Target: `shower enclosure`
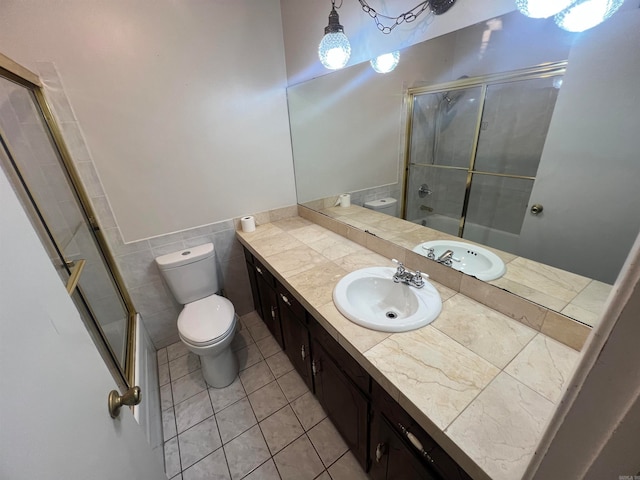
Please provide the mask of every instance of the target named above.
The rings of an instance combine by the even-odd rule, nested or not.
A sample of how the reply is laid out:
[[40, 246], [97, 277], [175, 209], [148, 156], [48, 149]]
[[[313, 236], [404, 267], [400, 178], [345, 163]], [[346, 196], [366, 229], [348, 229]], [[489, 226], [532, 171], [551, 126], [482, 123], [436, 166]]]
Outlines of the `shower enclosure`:
[[408, 90], [408, 124], [404, 210], [404, 219], [441, 231], [506, 251], [517, 253], [519, 235], [529, 202], [547, 132], [566, 65], [562, 62], [510, 73], [473, 78], [461, 77], [455, 82], [433, 87]]
[[0, 168], [10, 181], [42, 242], [52, 263], [66, 287], [98, 349], [119, 386], [125, 390], [133, 384], [135, 310], [117, 270], [86, 194], [44, 96], [37, 77], [0, 54]]

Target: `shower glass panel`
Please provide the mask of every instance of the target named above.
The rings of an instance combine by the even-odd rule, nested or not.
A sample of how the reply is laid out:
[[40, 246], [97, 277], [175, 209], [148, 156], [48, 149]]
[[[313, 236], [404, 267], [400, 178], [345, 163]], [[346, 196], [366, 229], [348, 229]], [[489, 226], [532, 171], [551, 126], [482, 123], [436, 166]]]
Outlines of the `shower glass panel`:
[[405, 208], [405, 218], [414, 222], [458, 236], [460, 221], [463, 210], [468, 168], [473, 155], [482, 91], [481, 87], [455, 89], [443, 92], [422, 94], [414, 97]]
[[410, 164], [433, 165], [468, 168], [474, 145], [475, 132], [478, 118], [478, 109], [481, 87], [474, 87], [416, 96], [413, 105], [412, 131], [410, 149]]
[[14, 179], [14, 186], [31, 218], [32, 222], [63, 282], [67, 283], [72, 268], [81, 258], [86, 261], [76, 290], [72, 298], [85, 322], [91, 321], [97, 328], [89, 333], [104, 342], [108, 353], [119, 367], [120, 373], [125, 380], [129, 323], [130, 313], [116, 284], [78, 197], [56, 148], [33, 93], [26, 87], [0, 77], [0, 125], [3, 165], [9, 176]]
[[475, 170], [480, 171], [531, 177], [535, 177], [558, 93], [560, 77], [549, 77], [515, 81], [490, 85], [487, 88], [475, 163]]
[[[463, 202], [465, 194], [467, 175], [467, 169], [437, 168], [421, 165], [411, 165], [409, 170], [408, 187], [408, 193], [413, 200], [407, 203], [406, 218], [411, 221], [453, 235], [458, 235], [460, 217], [463, 210]], [[421, 198], [419, 190], [423, 184], [428, 185], [429, 192]]]
[[492, 175], [474, 174], [471, 188], [463, 238], [479, 243], [513, 253], [517, 251], [519, 236], [533, 185], [533, 180]]

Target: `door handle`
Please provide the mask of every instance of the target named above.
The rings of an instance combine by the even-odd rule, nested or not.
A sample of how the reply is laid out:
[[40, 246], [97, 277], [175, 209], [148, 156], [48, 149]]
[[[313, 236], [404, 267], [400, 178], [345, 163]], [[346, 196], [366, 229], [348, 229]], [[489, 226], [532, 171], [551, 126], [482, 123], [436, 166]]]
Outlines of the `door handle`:
[[543, 206], [540, 204], [534, 204], [531, 208], [530, 210], [532, 214], [536, 215], [540, 214], [543, 210]]
[[80, 277], [85, 265], [86, 261], [83, 259], [76, 260], [78, 261], [67, 262], [71, 269], [70, 277], [67, 282], [66, 288], [69, 295], [72, 295], [77, 287]]
[[378, 443], [377, 448], [376, 446], [375, 457], [376, 463], [381, 463], [379, 462], [383, 459], [382, 458], [386, 453], [387, 448], [386, 444], [381, 442], [382, 443]]
[[427, 459], [428, 461], [433, 463], [434, 461], [428, 452], [424, 448], [422, 444], [418, 438], [414, 435], [400, 423], [398, 423], [398, 426], [407, 439], [419, 453], [423, 457]]
[[141, 402], [141, 390], [139, 386], [135, 386], [126, 391], [122, 396], [117, 390], [113, 390], [109, 393], [108, 400], [108, 407], [111, 418], [117, 418], [120, 412], [120, 408], [124, 405], [130, 406], [137, 405]]

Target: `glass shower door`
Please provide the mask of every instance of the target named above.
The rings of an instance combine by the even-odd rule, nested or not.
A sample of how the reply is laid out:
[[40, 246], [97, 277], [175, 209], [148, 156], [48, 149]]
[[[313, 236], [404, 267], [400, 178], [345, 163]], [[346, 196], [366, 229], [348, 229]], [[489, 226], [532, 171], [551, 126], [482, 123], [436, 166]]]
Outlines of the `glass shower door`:
[[492, 84], [487, 86], [467, 209], [463, 237], [469, 240], [517, 254], [519, 236], [525, 216], [559, 89], [561, 76], [551, 76]]
[[131, 314], [115, 281], [96, 237], [97, 224], [88, 217], [66, 171], [32, 91], [26, 87], [0, 77], [0, 162], [15, 188], [63, 282], [67, 284], [71, 275], [81, 272], [76, 289], [69, 292], [86, 324], [96, 326], [89, 330], [102, 354], [112, 358], [119, 373], [126, 383], [127, 348]]
[[476, 133], [481, 102], [482, 87], [471, 87], [442, 92], [420, 94], [413, 97], [410, 136], [405, 218], [410, 221], [454, 235], [458, 235], [463, 208], [469, 167], [474, 151]]

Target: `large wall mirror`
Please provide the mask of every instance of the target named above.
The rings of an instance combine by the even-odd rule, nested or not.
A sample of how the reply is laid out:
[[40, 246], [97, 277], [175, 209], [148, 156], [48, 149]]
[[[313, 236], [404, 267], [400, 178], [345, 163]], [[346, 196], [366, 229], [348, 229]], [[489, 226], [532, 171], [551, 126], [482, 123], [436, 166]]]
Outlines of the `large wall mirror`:
[[[640, 96], [637, 92], [637, 80], [640, 76], [640, 55], [630, 33], [640, 31], [640, 10], [624, 11], [593, 30], [579, 34], [564, 32], [550, 20], [534, 20], [513, 12], [401, 50], [400, 64], [391, 74], [377, 74], [367, 62], [292, 86], [288, 92], [298, 203], [416, 251], [425, 241], [454, 239], [485, 246], [505, 263], [507, 272], [489, 282], [592, 326], [640, 229]], [[382, 198], [397, 199], [396, 220], [363, 208], [365, 203]], [[351, 208], [335, 206], [338, 194], [351, 193]]]

